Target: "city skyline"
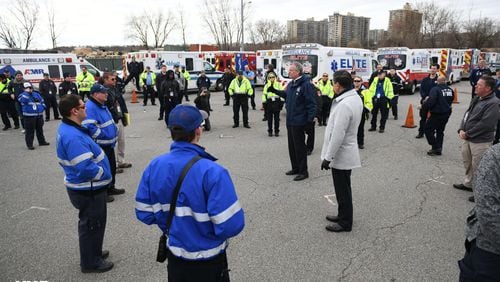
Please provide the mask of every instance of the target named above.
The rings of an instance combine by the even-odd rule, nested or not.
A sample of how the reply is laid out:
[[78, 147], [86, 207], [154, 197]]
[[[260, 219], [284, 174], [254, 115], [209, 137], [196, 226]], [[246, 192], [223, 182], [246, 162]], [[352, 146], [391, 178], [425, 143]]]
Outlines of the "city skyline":
[[[185, 12], [187, 25], [186, 32], [186, 40], [187, 44], [208, 43], [214, 43], [212, 36], [204, 25], [201, 15], [204, 9], [203, 0], [184, 1], [180, 4], [167, 1], [156, 0], [136, 1], [124, 1], [112, 0], [104, 1], [88, 0], [85, 5], [79, 5], [80, 1], [47, 0], [38, 2], [40, 6], [40, 16], [36, 32], [30, 49], [43, 49], [51, 47], [46, 11], [46, 5], [54, 5], [56, 17], [56, 29], [62, 29], [58, 41], [58, 46], [97, 46], [120, 45], [137, 45], [134, 41], [126, 39], [126, 21], [130, 15], [142, 13], [148, 6], [157, 9], [161, 6], [165, 12], [169, 11], [176, 12], [181, 5]], [[351, 13], [356, 16], [370, 18], [369, 30], [378, 29], [388, 30], [389, 10], [402, 9], [405, 3], [409, 2], [414, 8], [415, 2], [410, 1], [392, 0], [384, 1], [384, 6], [377, 3], [354, 4], [350, 3], [335, 3], [333, 6], [331, 1], [309, 1], [306, 6], [303, 1], [293, 0], [278, 0], [269, 2], [264, 0], [253, 0], [246, 4], [246, 9], [249, 9], [250, 15], [245, 25], [247, 27], [249, 22], [255, 22], [261, 19], [274, 19], [286, 26], [288, 20], [305, 20], [309, 18], [319, 21], [327, 18], [335, 13], [345, 14]], [[487, 17], [497, 20], [500, 13], [500, 7], [495, 0], [481, 0], [477, 1], [463, 0], [443, 0], [437, 4], [443, 7], [449, 6], [462, 10], [464, 21], [469, 18]], [[182, 38], [180, 30], [174, 30], [168, 38], [166, 44], [182, 44]], [[12, 1], [0, 0], [1, 7], [8, 7], [7, 3], [12, 3]], [[248, 27], [245, 32], [246, 43], [250, 40]], [[239, 10], [239, 1], [234, 1], [234, 9]]]

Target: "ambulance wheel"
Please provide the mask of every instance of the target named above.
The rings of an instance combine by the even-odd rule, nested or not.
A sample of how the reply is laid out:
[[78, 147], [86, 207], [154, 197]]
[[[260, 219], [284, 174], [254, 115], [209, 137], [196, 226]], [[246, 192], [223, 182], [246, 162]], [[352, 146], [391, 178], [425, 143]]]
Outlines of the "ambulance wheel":
[[222, 91], [223, 89], [223, 84], [222, 79], [218, 79], [216, 82], [215, 89], [215, 91]]

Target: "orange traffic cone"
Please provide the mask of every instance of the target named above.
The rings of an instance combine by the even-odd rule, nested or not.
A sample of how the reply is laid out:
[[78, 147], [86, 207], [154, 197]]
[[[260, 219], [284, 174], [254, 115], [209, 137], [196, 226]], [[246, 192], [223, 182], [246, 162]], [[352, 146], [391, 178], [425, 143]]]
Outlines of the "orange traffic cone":
[[453, 102], [454, 104], [458, 104], [459, 103], [458, 98], [458, 92], [457, 88], [454, 88], [454, 95], [453, 99], [454, 97]]
[[405, 123], [402, 127], [409, 128], [413, 128], [417, 127], [414, 123], [413, 111], [413, 107], [411, 103], [409, 106], [408, 112]]
[[135, 88], [132, 92], [132, 96], [131, 103], [138, 103], [137, 95], [136, 92]]

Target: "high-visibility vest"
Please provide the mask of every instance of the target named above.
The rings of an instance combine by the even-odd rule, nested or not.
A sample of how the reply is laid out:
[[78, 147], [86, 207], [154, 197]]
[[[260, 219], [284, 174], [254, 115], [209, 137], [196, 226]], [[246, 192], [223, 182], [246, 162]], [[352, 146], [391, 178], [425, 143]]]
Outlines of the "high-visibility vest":
[[[141, 87], [145, 85], [146, 84], [147, 76], [148, 72], [146, 71], [145, 71], [141, 74], [140, 79], [140, 85]], [[156, 74], [154, 72], [150, 72], [151, 74], [151, 86], [154, 86], [156, 82]]]
[[329, 98], [333, 98], [334, 94], [333, 87], [330, 80], [328, 80], [325, 84], [321, 78], [316, 84], [316, 86], [320, 91], [322, 96], [328, 96]]
[[95, 82], [94, 76], [89, 72], [87, 71], [85, 74], [82, 72], [77, 75], [76, 79], [76, 83], [79, 91], [83, 91], [86, 92], [90, 91], [90, 89]]
[[234, 94], [247, 94], [248, 96], [252, 96], [253, 94], [253, 89], [249, 80], [244, 77], [243, 77], [241, 81], [240, 82], [238, 78], [233, 79], [228, 89], [230, 96]]
[[[267, 92], [268, 89], [271, 85], [271, 81], [269, 80], [264, 87], [262, 97], [262, 101], [264, 104], [267, 100], [268, 99], [278, 98], [284, 100], [281, 98], [277, 95], [271, 92]], [[275, 80], [273, 86], [274, 89], [279, 90], [283, 90], [283, 88], [282, 84]]]

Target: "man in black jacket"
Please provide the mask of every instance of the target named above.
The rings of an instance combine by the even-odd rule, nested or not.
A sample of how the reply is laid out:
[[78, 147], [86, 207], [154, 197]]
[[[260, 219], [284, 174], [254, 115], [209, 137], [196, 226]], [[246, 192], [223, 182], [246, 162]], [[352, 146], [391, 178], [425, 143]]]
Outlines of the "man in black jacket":
[[224, 74], [222, 78], [223, 82], [223, 86], [225, 98], [225, 104], [222, 105], [226, 106], [229, 106], [230, 104], [229, 86], [236, 76], [235, 75], [230, 67], [227, 67], [224, 72]]
[[143, 64], [136, 61], [135, 57], [132, 57], [131, 62], [127, 63], [127, 69], [129, 74], [128, 74], [127, 78], [124, 83], [125, 87], [132, 79], [132, 77], [135, 81], [136, 89], [137, 90], [141, 89], [139, 83], [139, 77], [140, 75], [143, 71]]
[[387, 76], [390, 80], [392, 84], [393, 88], [394, 96], [391, 100], [391, 107], [394, 120], [398, 120], [398, 101], [400, 92], [402, 88], [402, 83], [401, 79], [397, 74], [395, 69], [391, 68]]
[[78, 90], [76, 84], [71, 81], [71, 78], [69, 73], [65, 73], [63, 74], [64, 80], [59, 86], [59, 97], [61, 98], [66, 95], [69, 94], [73, 94], [78, 95]]
[[480, 59], [478, 63], [478, 68], [475, 68], [471, 73], [469, 79], [470, 84], [472, 87], [472, 97], [470, 98], [474, 98], [476, 94], [475, 93], [475, 87], [480, 78], [484, 75], [486, 75], [491, 76], [492, 74], [490, 70], [487, 66], [487, 64], [485, 60], [484, 59]]
[[39, 90], [41, 94], [44, 99], [46, 107], [45, 112], [45, 121], [50, 121], [50, 108], [53, 107], [54, 117], [57, 121], [60, 119], [58, 110], [58, 106], [56, 96], [57, 92], [57, 88], [54, 82], [49, 77], [49, 73], [43, 73], [43, 80], [40, 81], [39, 86]]
[[418, 131], [418, 135], [415, 138], [419, 139], [424, 137], [425, 124], [427, 119], [428, 112], [423, 110], [421, 105], [423, 104], [427, 98], [431, 89], [436, 86], [436, 82], [438, 77], [437, 73], [438, 69], [437, 65], [433, 64], [430, 69], [430, 73], [428, 77], [424, 78], [421, 83], [420, 90], [421, 99], [420, 101], [420, 105], [418, 106], [420, 119]]
[[162, 64], [160, 73], [157, 74], [155, 83], [158, 94], [158, 99], [160, 103], [159, 115], [158, 120], [163, 120], [166, 105], [165, 98], [165, 93], [162, 92], [162, 86], [161, 88], [162, 83], [168, 79], [167, 70], [167, 66]]

